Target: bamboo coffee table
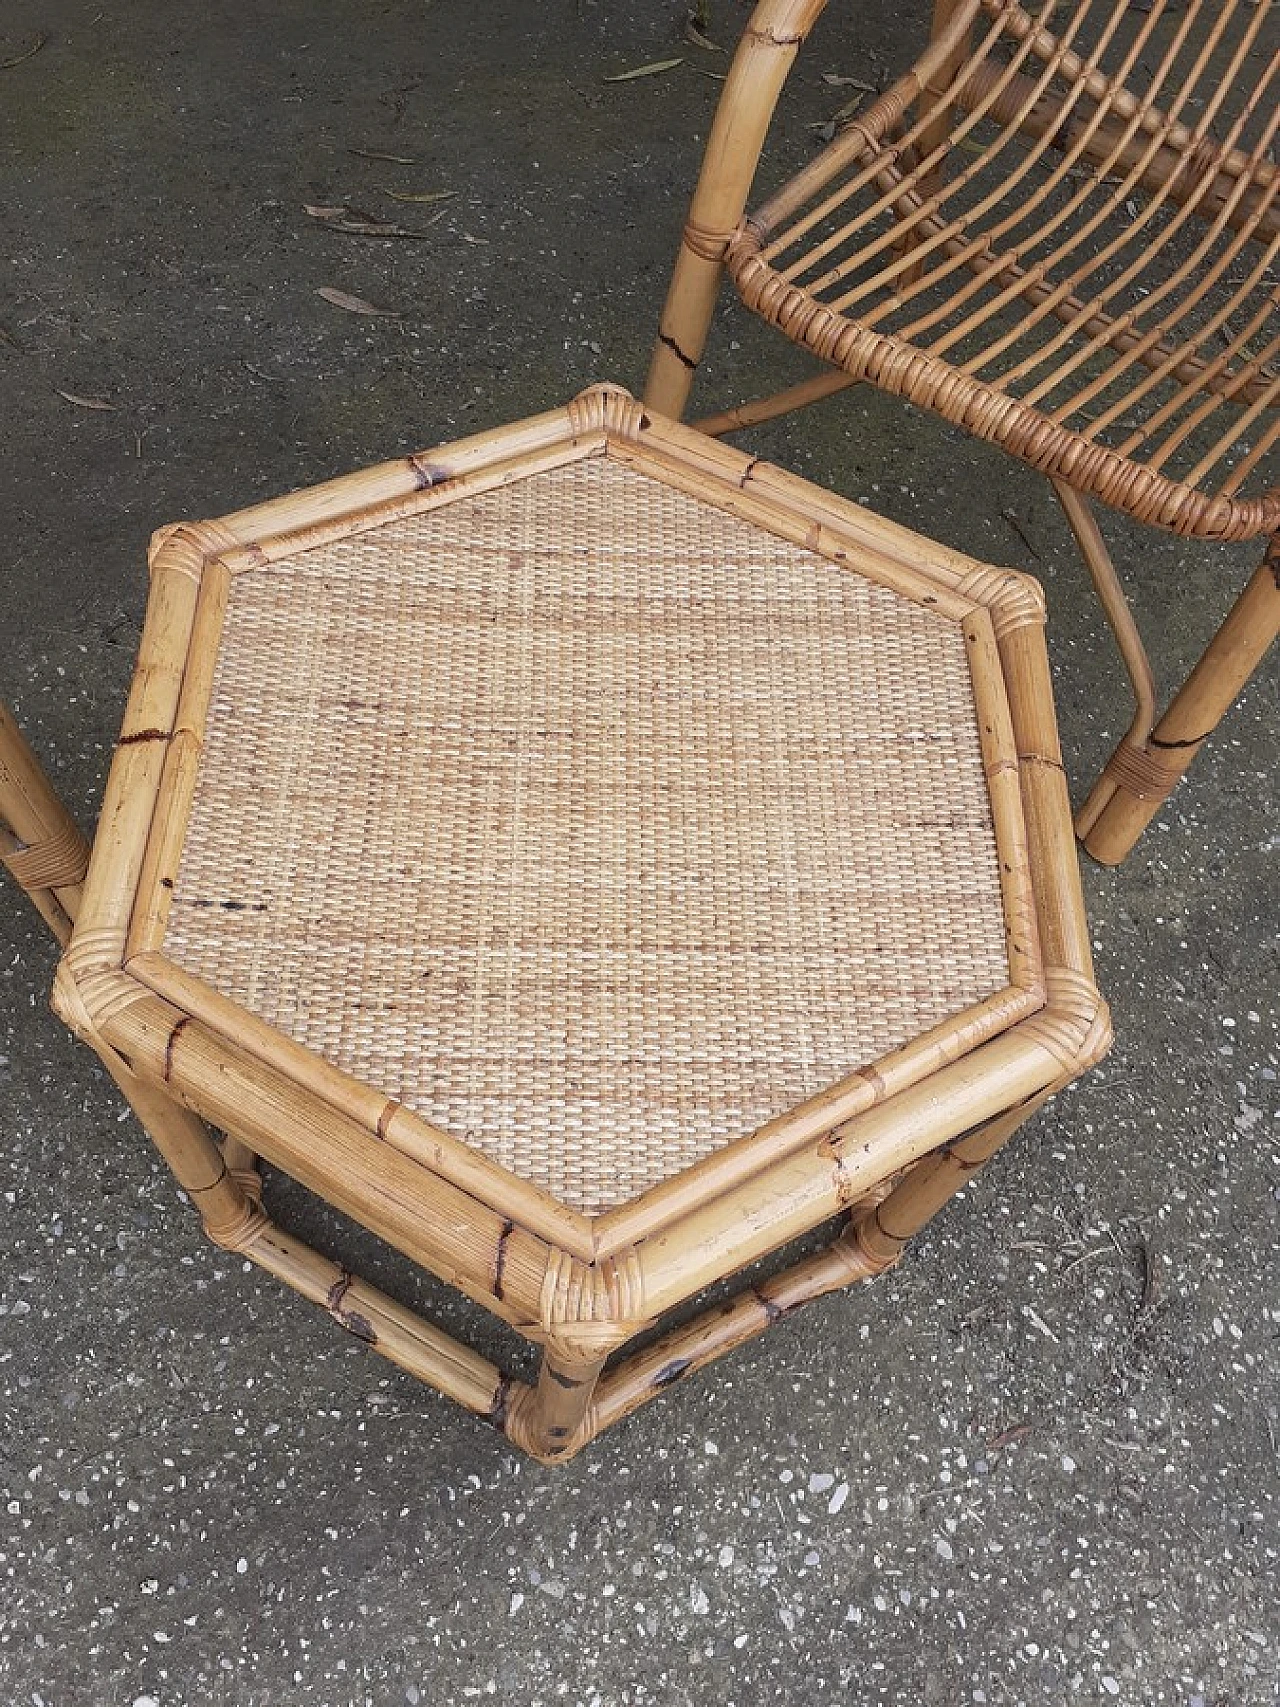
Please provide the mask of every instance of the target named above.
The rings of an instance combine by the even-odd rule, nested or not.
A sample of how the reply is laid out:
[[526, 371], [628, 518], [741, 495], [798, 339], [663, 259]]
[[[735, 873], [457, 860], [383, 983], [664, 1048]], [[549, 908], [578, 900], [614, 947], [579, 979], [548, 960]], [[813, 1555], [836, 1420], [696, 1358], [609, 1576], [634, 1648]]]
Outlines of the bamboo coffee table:
[[[102, 1056], [219, 1245], [244, 1254], [320, 1305], [342, 1326], [546, 1460], [562, 1460], [647, 1398], [820, 1294], [876, 1274], [1040, 1103], [1105, 1051], [1110, 1028], [1093, 980], [1035, 583], [970, 560], [645, 410], [622, 390], [595, 386], [561, 410], [222, 518], [160, 530], [139, 662], [74, 933], [56, 981], [56, 1009]], [[522, 1383], [275, 1226], [261, 1204], [260, 1156], [491, 1311], [542, 1350], [537, 1384]], [[705, 1288], [839, 1216], [835, 1241], [622, 1356], [612, 1356]]]

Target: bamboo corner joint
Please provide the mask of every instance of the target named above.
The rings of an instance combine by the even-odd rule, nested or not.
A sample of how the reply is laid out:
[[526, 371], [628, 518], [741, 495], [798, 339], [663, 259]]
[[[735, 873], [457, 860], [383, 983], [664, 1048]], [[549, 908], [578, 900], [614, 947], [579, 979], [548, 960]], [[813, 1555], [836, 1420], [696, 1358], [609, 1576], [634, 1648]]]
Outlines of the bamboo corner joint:
[[[769, 1328], [806, 1301], [879, 1274], [1046, 1098], [1106, 1052], [1111, 1032], [1093, 977], [1035, 582], [951, 551], [653, 413], [616, 386], [599, 385], [556, 411], [211, 521], [161, 529], [153, 544], [147, 621], [91, 861], [11, 721], [0, 719], [0, 854], [68, 945], [55, 981], [55, 1011], [98, 1053], [218, 1245], [244, 1255], [317, 1304], [342, 1327], [548, 1463], [561, 1462], [668, 1385]], [[282, 1170], [509, 1325], [541, 1358], [535, 1381], [519, 1380], [275, 1225], [264, 1206], [259, 1160]], [[698, 1294], [836, 1220], [834, 1240], [671, 1327], [663, 1320]]]

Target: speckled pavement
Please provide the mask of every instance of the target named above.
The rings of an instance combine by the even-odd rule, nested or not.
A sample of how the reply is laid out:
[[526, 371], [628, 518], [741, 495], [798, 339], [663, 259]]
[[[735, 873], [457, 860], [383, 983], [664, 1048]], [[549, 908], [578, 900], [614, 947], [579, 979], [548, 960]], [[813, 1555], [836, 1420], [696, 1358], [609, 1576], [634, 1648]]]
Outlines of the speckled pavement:
[[[670, 1393], [558, 1473], [523, 1462], [498, 1437], [391, 1369], [264, 1277], [209, 1247], [102, 1072], [47, 1012], [53, 946], [10, 886], [0, 890], [0, 1484], [0, 1704], [8, 1707], [354, 1707], [495, 1701], [529, 1707], [818, 1707], [827, 1703], [1273, 1707], [1277, 1699], [1277, 900], [1273, 658], [1127, 866], [1085, 871], [1101, 984], [1114, 1008], [1118, 1043], [1105, 1065], [1044, 1112], [880, 1283], [825, 1302]], [[638, 385], [724, 57], [681, 41], [684, 8], [668, 4], [285, 0], [271, 9], [9, 0], [1, 30], [0, 96], [0, 493], [0, 684], [83, 823], [90, 824], [119, 719], [145, 594], [144, 542], [157, 523], [231, 507], [555, 403], [602, 375]], [[754, 449], [900, 520], [1045, 580], [1067, 762], [1081, 785], [1128, 718], [1109, 645], [1048, 489], [986, 448], [868, 392], [755, 436]], [[1112, 519], [1109, 532], [1168, 680], [1194, 657], [1257, 554], [1144, 534]], [[774, 157], [799, 159], [847, 93], [823, 73], [878, 82], [922, 39], [924, 0], [834, 7], [798, 72]], [[472, 1314], [294, 1191], [272, 1186], [281, 1213], [456, 1329]], [[726, 309], [700, 392], [710, 404], [786, 368], [790, 353]], [[346, 202], [427, 236], [383, 241], [322, 229], [302, 208]], [[728, 43], [745, 15], [735, 0], [712, 0], [706, 32]], [[396, 317], [353, 316], [319, 297], [326, 286], [366, 299]], [[607, 75], [674, 57], [671, 71], [619, 84]]]

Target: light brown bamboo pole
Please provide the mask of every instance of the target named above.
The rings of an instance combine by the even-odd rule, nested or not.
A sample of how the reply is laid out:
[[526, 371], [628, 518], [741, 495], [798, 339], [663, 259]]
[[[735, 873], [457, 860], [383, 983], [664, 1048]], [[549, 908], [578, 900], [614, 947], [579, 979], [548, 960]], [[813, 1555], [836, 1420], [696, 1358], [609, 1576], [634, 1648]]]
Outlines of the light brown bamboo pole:
[[808, 1302], [878, 1275], [897, 1261], [903, 1249], [1053, 1093], [1045, 1090], [918, 1161], [888, 1193], [874, 1192], [865, 1207], [854, 1209], [844, 1230], [827, 1248], [668, 1332], [648, 1347], [613, 1366], [600, 1381], [592, 1408], [592, 1432], [601, 1432], [670, 1385], [756, 1337]]
[[592, 1433], [596, 1435], [642, 1405], [670, 1385], [756, 1337], [805, 1304], [881, 1272], [887, 1264], [874, 1261], [858, 1248], [848, 1227], [828, 1247], [664, 1334], [649, 1346], [611, 1367], [599, 1381], [590, 1414]]
[[1211, 642], [1143, 746], [1134, 750], [1122, 742], [1079, 816], [1078, 828], [1088, 852], [1105, 865], [1121, 862], [1191, 763], [1204, 740], [1226, 714], [1280, 631], [1280, 539], [1278, 535]]
[[1058, 1057], [1062, 1078], [1076, 1076], [1105, 1053], [1111, 1042], [1109, 1013], [1096, 988], [1076, 847], [1071, 832], [1070, 805], [1055, 716], [1051, 681], [1042, 620], [997, 626], [997, 642], [1008, 685], [1010, 710], [1019, 759], [1019, 772], [1048, 996], [1047, 1008], [1022, 1023], [1018, 1030], [1043, 1042]]
[[[965, 33], [954, 36], [945, 53], [931, 68], [924, 80], [918, 107], [920, 118], [936, 106], [937, 112], [922, 125], [916, 147], [919, 158], [927, 158], [942, 147], [951, 129], [952, 112], [939, 105], [969, 53], [969, 36]], [[966, 0], [934, 0], [930, 37], [933, 44], [951, 35], [951, 27], [961, 9], [968, 10]], [[943, 182], [947, 157], [943, 152], [936, 165], [921, 176], [916, 187], [920, 197], [930, 197]], [[917, 262], [905, 269], [900, 284], [905, 287], [915, 283], [923, 271], [923, 262]], [[917, 234], [908, 226], [904, 234], [904, 248], [911, 249]]]
[[[1125, 171], [1140, 162], [1142, 187], [1160, 189], [1175, 175], [1189, 182], [1211, 174], [1208, 211], [1214, 212], [1233, 196], [1239, 178], [1247, 173], [1253, 184], [1246, 196], [1228, 217], [1232, 226], [1245, 223], [1263, 200], [1277, 169], [1269, 162], [1253, 163], [1237, 149], [1222, 150], [1209, 139], [1194, 140], [1182, 125], [1172, 127], [1183, 132], [1182, 144], [1163, 138], [1154, 157], [1113, 119], [1105, 117], [1089, 132], [1082, 118], [1071, 116], [1064, 126], [1061, 103], [1046, 95], [1032, 101], [1024, 113], [1029, 80], [1019, 75], [999, 88], [991, 109], [991, 118], [1004, 124], [1017, 111], [1020, 130], [1034, 138], [1050, 137], [1055, 148], [1067, 153], [1083, 139], [1086, 159], [1106, 159], [1113, 170]], [[998, 72], [993, 64], [977, 67], [966, 87], [966, 100], [976, 102], [997, 88]], [[1273, 204], [1265, 210], [1257, 226], [1257, 235], [1265, 241], [1280, 229], [1280, 213]], [[1195, 165], [1188, 171], [1188, 143], [1194, 148]], [[1139, 123], [1149, 123], [1149, 115], [1142, 114]]]
[[[368, 508], [381, 515], [381, 506], [448, 486], [456, 494], [460, 483], [499, 463], [514, 463], [524, 456], [551, 451], [575, 439], [572, 405], [559, 407], [522, 421], [490, 429], [444, 446], [437, 446], [254, 505], [219, 518], [218, 526], [227, 532], [229, 545], [259, 546], [269, 553], [274, 540], [283, 535], [305, 535], [310, 529], [323, 529], [334, 520]], [[587, 434], [588, 440], [603, 442], [603, 430]], [[294, 542], [287, 549], [299, 549]]]
[[866, 1195], [886, 1177], [942, 1144], [1035, 1094], [1060, 1076], [1060, 1059], [1052, 1043], [1029, 1031], [1032, 1020], [945, 1067], [882, 1106], [874, 1107], [805, 1150], [785, 1156], [715, 1200], [693, 1209], [676, 1225], [654, 1234], [637, 1248], [647, 1313], [657, 1317], [698, 1291], [786, 1243]]
[[591, 1218], [561, 1204], [535, 1186], [493, 1163], [481, 1152], [450, 1136], [400, 1103], [353, 1078], [155, 952], [143, 952], [128, 961], [130, 975], [181, 1010], [201, 1019], [210, 1029], [252, 1053], [260, 1061], [301, 1082], [326, 1103], [380, 1136], [382, 1141], [546, 1240], [585, 1261], [596, 1255]]
[[715, 437], [747, 429], [808, 406], [861, 383], [861, 377], [838, 370], [822, 372], [781, 391], [762, 398], [749, 400], [715, 414], [704, 417], [692, 423], [694, 430]]
[[918, 1234], [952, 1197], [957, 1194], [1053, 1093], [1050, 1088], [922, 1159], [883, 1200], [856, 1221], [856, 1241], [869, 1260], [885, 1266], [895, 1261], [909, 1240]]
[[[718, 441], [690, 432], [700, 442], [694, 455], [670, 454], [656, 441], [637, 446], [619, 445], [610, 453], [613, 459], [654, 475], [676, 488], [696, 496], [708, 496], [707, 474], [711, 476], [716, 504], [743, 519], [842, 563], [849, 562], [864, 577], [958, 620], [969, 614], [974, 601], [954, 592], [946, 565], [975, 564], [937, 545], [927, 575], [920, 564], [919, 547], [867, 511], [852, 514], [837, 500], [788, 503], [794, 491], [782, 471], [757, 459], [747, 457]], [[722, 479], [731, 470], [737, 470], [738, 490], [725, 489]]]
[[1096, 519], [1085, 498], [1056, 476], [1051, 483], [1074, 535], [1107, 620], [1118, 645], [1134, 698], [1134, 714], [1125, 739], [1131, 746], [1143, 744], [1152, 730], [1156, 713], [1156, 688], [1149, 658], [1110, 553]]
[[[942, 99], [968, 54], [969, 44], [967, 35], [959, 35], [949, 42], [944, 56], [933, 65], [924, 81], [920, 105], [927, 110]], [[948, 36], [953, 20], [961, 10], [969, 10], [967, 0], [934, 0], [929, 40], [934, 43]], [[946, 139], [951, 127], [951, 115], [940, 110], [921, 130], [916, 146], [919, 157], [927, 157]], [[939, 176], [935, 173], [927, 175], [922, 181], [922, 193], [928, 194]]]
[[255, 1196], [231, 1170], [233, 1165], [243, 1173], [242, 1155], [234, 1149], [229, 1157], [222, 1152], [201, 1120], [148, 1080], [131, 1071], [117, 1052], [103, 1046], [98, 1052], [103, 1063], [176, 1180], [199, 1214], [206, 1234], [218, 1246], [238, 1251], [262, 1215]]
[[600, 1215], [595, 1222], [595, 1254], [603, 1256], [653, 1236], [665, 1226], [760, 1173], [792, 1153], [819, 1142], [860, 1115], [884, 1103], [981, 1043], [990, 1033], [1005, 1030], [1040, 1005], [1040, 997], [1026, 990], [1009, 988], [992, 1001], [972, 1010], [973, 1024], [961, 1029], [954, 1020], [877, 1062], [872, 1070], [852, 1074], [800, 1107], [770, 1121], [723, 1150], [715, 1152], [646, 1192], [643, 1197]]
[[138, 949], [158, 946], [164, 932], [198, 774], [208, 708], [231, 583], [227, 568], [215, 559], [202, 570], [178, 702], [166, 746], [143, 860], [138, 877], [137, 900], [130, 922], [124, 958], [129, 959]]
[[81, 904], [89, 853], [88, 845], [58, 797], [7, 706], [0, 701], [0, 863], [4, 864], [63, 946], [67, 943]]
[[703, 349], [719, 289], [724, 254], [729, 239], [742, 216], [776, 102], [799, 47], [827, 0], [762, 0], [752, 14], [736, 52], [715, 115], [665, 305], [644, 392], [645, 403], [676, 420], [682, 415]]
[[496, 1366], [392, 1299], [270, 1223], [266, 1223], [243, 1252], [253, 1262], [326, 1311], [337, 1324], [404, 1370], [504, 1431], [510, 1406], [527, 1385], [504, 1375]]
[[599, 1430], [590, 1413], [591, 1402], [606, 1357], [578, 1354], [567, 1348], [550, 1342], [544, 1348], [535, 1389], [520, 1395], [510, 1413], [507, 1432], [514, 1442], [543, 1462], [554, 1463], [569, 1458]]

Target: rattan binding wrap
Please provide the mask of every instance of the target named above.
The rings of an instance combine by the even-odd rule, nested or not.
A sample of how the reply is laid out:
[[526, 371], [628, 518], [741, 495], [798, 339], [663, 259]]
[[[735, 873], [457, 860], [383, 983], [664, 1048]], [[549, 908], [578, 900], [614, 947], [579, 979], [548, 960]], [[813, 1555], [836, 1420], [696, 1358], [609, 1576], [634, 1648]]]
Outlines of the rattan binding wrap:
[[163, 949], [167, 956], [282, 1031], [573, 1207], [594, 1214], [621, 1203], [1008, 984], [1009, 967], [997, 863], [963, 633], [917, 604], [617, 462], [590, 458], [237, 575], [232, 585], [194, 802]]

